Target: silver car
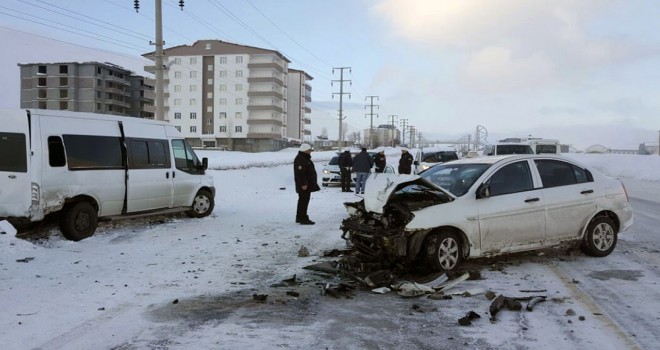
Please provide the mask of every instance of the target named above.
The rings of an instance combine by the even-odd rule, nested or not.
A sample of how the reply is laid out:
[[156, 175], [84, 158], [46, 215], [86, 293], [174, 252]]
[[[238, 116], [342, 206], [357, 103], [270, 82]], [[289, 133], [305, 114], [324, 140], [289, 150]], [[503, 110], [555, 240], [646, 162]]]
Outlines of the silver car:
[[453, 270], [465, 259], [544, 248], [567, 242], [577, 243], [587, 255], [602, 257], [610, 254], [616, 246], [618, 233], [625, 231], [632, 225], [633, 215], [624, 186], [619, 180], [610, 178], [595, 170], [560, 156], [550, 155], [510, 155], [465, 159], [439, 164], [417, 175], [373, 174], [367, 183], [364, 200], [345, 204], [350, 216], [342, 221], [343, 237], [351, 242], [363, 262], [421, 263], [436, 270]]

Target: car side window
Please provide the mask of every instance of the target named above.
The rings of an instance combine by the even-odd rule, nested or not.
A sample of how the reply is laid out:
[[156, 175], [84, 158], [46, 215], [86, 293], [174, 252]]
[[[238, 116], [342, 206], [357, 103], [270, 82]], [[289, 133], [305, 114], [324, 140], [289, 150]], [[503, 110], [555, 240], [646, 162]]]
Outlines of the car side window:
[[544, 188], [548, 188], [571, 185], [579, 183], [589, 182], [592, 177], [586, 170], [569, 163], [555, 160], [536, 160], [535, 162], [541, 178]]
[[521, 161], [507, 165], [497, 171], [490, 179], [490, 188], [491, 196], [501, 195], [526, 191], [533, 189], [533, 183], [529, 167], [527, 161]]

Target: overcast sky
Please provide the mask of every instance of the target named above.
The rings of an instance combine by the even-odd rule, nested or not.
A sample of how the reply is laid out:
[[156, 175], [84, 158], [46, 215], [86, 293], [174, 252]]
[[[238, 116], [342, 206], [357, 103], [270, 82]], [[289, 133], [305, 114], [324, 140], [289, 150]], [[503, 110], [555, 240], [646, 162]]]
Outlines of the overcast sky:
[[[624, 0], [324, 0], [187, 0], [182, 12], [176, 0], [163, 0], [164, 38], [167, 47], [189, 44], [201, 39], [215, 39], [280, 51], [292, 61], [289, 67], [304, 70], [312, 76], [312, 134], [317, 137], [325, 127], [331, 138], [337, 138], [339, 98], [331, 98], [339, 89], [339, 72], [332, 67], [352, 67], [343, 77], [353, 82], [343, 88], [352, 95], [345, 101], [344, 110], [349, 131], [359, 131], [370, 126], [366, 96], [379, 96], [374, 125], [391, 123], [390, 114], [414, 126], [427, 138], [447, 140], [469, 135], [479, 125], [488, 130], [488, 142], [507, 137], [529, 136], [555, 138], [582, 149], [595, 143], [614, 148], [637, 148], [640, 142], [658, 143], [660, 90], [660, 1]], [[93, 60], [116, 63], [143, 75], [141, 54], [153, 50], [154, 18], [153, 0], [142, 0], [139, 14], [133, 8], [133, 0], [3, 0], [0, 4], [0, 80], [0, 108], [19, 108], [19, 63]]]

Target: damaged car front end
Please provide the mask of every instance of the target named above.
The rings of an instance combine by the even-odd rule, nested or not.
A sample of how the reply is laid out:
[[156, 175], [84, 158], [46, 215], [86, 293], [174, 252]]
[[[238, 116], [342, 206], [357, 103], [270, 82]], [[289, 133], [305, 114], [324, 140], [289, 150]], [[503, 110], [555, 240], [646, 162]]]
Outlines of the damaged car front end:
[[346, 239], [353, 246], [354, 252], [349, 268], [357, 272], [382, 268], [391, 268], [399, 264], [405, 265], [414, 262], [419, 254], [425, 239], [433, 227], [410, 229], [406, 227], [415, 217], [416, 212], [428, 207], [453, 201], [455, 197], [447, 191], [423, 178], [416, 175], [401, 176], [386, 174], [377, 174], [369, 179], [369, 183], [364, 199], [358, 202], [350, 202], [344, 203], [349, 215], [341, 224], [342, 238]]

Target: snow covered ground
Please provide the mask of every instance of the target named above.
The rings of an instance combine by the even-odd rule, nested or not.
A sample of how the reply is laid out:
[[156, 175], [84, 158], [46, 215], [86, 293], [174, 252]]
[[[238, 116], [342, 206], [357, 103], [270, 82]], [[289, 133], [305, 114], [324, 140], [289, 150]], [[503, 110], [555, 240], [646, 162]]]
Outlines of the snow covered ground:
[[[491, 323], [487, 314], [489, 302], [483, 295], [449, 300], [405, 299], [394, 294], [378, 295], [365, 291], [354, 291], [350, 299], [321, 296], [321, 287], [332, 280], [301, 268], [309, 264], [330, 260], [321, 256], [324, 251], [345, 247], [338, 226], [346, 214], [342, 202], [359, 199], [332, 186], [312, 195], [309, 213], [316, 226], [301, 226], [294, 223], [296, 200], [291, 165], [296, 150], [254, 154], [236, 152], [200, 151], [199, 156], [208, 157], [217, 190], [216, 207], [212, 216], [198, 220], [179, 216], [103, 223], [93, 237], [79, 242], [67, 242], [53, 226], [48, 238], [33, 242], [0, 233], [0, 349], [215, 349], [328, 348], [332, 349], [469, 348], [493, 349], [654, 348], [660, 341], [656, 326], [660, 320], [660, 239], [657, 234], [660, 191], [660, 156], [570, 154], [566, 155], [625, 181], [636, 214], [634, 227], [622, 235], [613, 255], [598, 260], [573, 251], [555, 250], [473, 261], [467, 266], [480, 271], [483, 279], [463, 282], [459, 289], [482, 288], [511, 296], [530, 295], [520, 290], [539, 290], [551, 300], [540, 304], [531, 312], [500, 311], [497, 322]], [[460, 327], [456, 321], [472, 309], [482, 316], [469, 327]], [[313, 152], [318, 174], [335, 152]], [[388, 163], [396, 164], [400, 151], [388, 148]], [[295, 275], [298, 284], [274, 286]], [[310, 257], [297, 257], [302, 245], [311, 251]], [[255, 302], [253, 294], [268, 294], [266, 302]]]

